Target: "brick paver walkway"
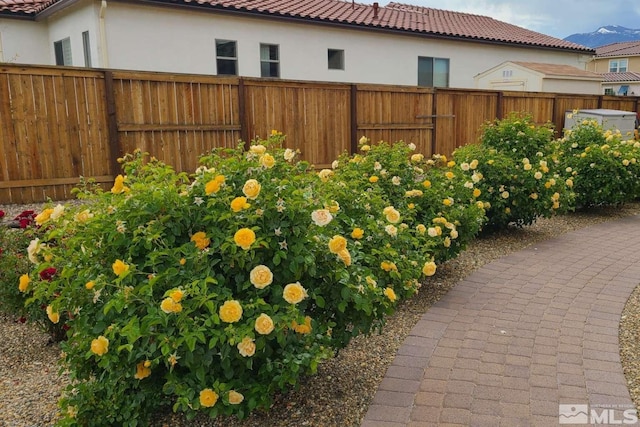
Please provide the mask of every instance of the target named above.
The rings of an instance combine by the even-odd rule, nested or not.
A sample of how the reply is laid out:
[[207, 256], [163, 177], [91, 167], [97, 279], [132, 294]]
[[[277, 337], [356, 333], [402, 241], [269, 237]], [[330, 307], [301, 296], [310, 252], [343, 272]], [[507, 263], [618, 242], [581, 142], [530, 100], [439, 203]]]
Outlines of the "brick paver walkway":
[[407, 338], [387, 372], [362, 423], [363, 427], [454, 425], [477, 426], [557, 426], [559, 422], [559, 404], [573, 405], [562, 409], [564, 413], [578, 414], [587, 405], [612, 424], [630, 421], [622, 411], [633, 408], [619, 358], [618, 329], [620, 317], [627, 299], [640, 280], [640, 217], [630, 217], [579, 230], [542, 242], [481, 267], [461, 282], [426, 312]]

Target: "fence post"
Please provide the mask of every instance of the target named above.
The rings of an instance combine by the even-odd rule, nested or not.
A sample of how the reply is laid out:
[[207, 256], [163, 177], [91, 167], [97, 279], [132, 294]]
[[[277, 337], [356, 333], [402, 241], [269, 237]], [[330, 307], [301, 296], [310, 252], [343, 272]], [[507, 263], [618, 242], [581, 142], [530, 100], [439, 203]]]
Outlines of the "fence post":
[[358, 151], [358, 131], [357, 127], [358, 123], [357, 110], [357, 84], [351, 84], [350, 87], [350, 134], [351, 138], [350, 147], [350, 155], [352, 155]]
[[108, 141], [110, 158], [109, 160], [111, 173], [115, 176], [120, 173], [120, 165], [117, 160], [121, 155], [117, 120], [114, 88], [112, 71], [106, 70], [104, 72], [106, 105], [107, 109], [108, 137]]
[[502, 91], [498, 91], [497, 93], [496, 114], [496, 119], [498, 120], [502, 120], [503, 118], [503, 97], [504, 95]]
[[432, 120], [433, 126], [431, 144], [431, 152], [429, 158], [436, 154], [437, 146], [437, 122], [438, 124], [437, 117], [438, 112], [437, 105], [438, 101], [437, 96], [437, 88], [433, 86], [432, 97]]
[[[238, 82], [238, 104], [239, 114], [240, 136], [241, 140], [246, 144], [244, 146], [247, 150], [249, 141], [247, 121], [246, 120], [246, 113], [245, 109], [246, 103], [246, 93], [244, 79], [241, 77], [239, 77]], [[236, 142], [234, 140], [234, 145]]]

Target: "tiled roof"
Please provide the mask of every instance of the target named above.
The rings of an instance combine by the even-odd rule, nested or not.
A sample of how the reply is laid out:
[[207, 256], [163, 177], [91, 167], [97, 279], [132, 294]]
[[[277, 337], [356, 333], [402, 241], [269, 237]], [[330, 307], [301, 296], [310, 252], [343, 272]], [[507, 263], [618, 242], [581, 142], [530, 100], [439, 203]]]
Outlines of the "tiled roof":
[[532, 70], [537, 71], [546, 75], [551, 76], [573, 77], [597, 79], [598, 80], [602, 80], [602, 75], [592, 72], [580, 69], [573, 66], [556, 64], [528, 62], [511, 61], [513, 63]]
[[[593, 49], [549, 36], [484, 16], [436, 9], [393, 2], [385, 6], [366, 5], [346, 0], [228, 0], [224, 1], [204, 0], [146, 0], [146, 4], [152, 3], [178, 5], [235, 12], [341, 24], [422, 34], [438, 37], [478, 40], [494, 43], [523, 45], [593, 53]], [[8, 9], [14, 12], [36, 13], [61, 0], [0, 0], [0, 12]]]
[[615, 43], [603, 46], [596, 48], [596, 56], [599, 57], [624, 56], [631, 56], [640, 55], [640, 41], [631, 41], [629, 42], [625, 42]]
[[640, 73], [634, 72], [623, 72], [621, 73], [603, 73], [602, 75], [605, 82], [640, 82]]
[[48, 6], [58, 1], [59, 0], [0, 0], [0, 12], [9, 12], [18, 14], [23, 15], [35, 14], [43, 10]]

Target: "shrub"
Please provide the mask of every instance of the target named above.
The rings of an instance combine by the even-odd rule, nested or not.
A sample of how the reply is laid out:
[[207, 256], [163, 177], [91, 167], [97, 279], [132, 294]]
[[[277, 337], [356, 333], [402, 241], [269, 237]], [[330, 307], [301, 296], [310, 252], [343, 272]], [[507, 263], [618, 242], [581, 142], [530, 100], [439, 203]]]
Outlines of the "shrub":
[[[553, 172], [554, 162], [540, 153], [530, 159], [525, 157], [516, 162], [511, 156], [493, 148], [489, 148], [481, 144], [471, 144], [457, 149], [454, 154], [454, 158], [460, 169], [476, 186], [481, 192], [480, 198], [484, 204], [487, 217], [486, 229], [498, 229], [506, 227], [510, 224], [521, 226], [531, 224], [539, 217], [548, 217], [557, 212], [566, 212], [572, 208], [573, 196], [560, 175]], [[475, 169], [467, 166], [472, 164], [476, 165]]]
[[[436, 272], [428, 250], [433, 244], [403, 223], [412, 215], [391, 205], [375, 189], [369, 197], [356, 198], [357, 183], [332, 181], [326, 175], [309, 173], [309, 164], [296, 161], [296, 152], [280, 148], [281, 136], [275, 133], [269, 141], [255, 141], [246, 152], [242, 148], [217, 150], [202, 159], [203, 164], [192, 177], [174, 172], [171, 168], [138, 152], [123, 158], [124, 175], [117, 177], [111, 192], [88, 188], [79, 192], [87, 206], [58, 209], [57, 214], [42, 215], [39, 222], [46, 227], [46, 242], [27, 290], [32, 304], [46, 304], [51, 321], [69, 320], [68, 340], [63, 343], [64, 365], [74, 381], [61, 402], [66, 416], [60, 424], [113, 425], [142, 425], [158, 405], [171, 404], [191, 418], [195, 413], [244, 415], [258, 407], [269, 407], [274, 392], [297, 384], [300, 375], [314, 372], [319, 362], [349, 342], [350, 337], [382, 325], [385, 314], [392, 311], [400, 299], [416, 293], [419, 276]], [[57, 270], [51, 281], [39, 279], [38, 272], [50, 267]]]
[[507, 118], [487, 123], [483, 126], [480, 142], [485, 148], [492, 148], [506, 155], [517, 162], [524, 158], [533, 159], [539, 152], [548, 153], [550, 145], [553, 139], [553, 124], [549, 122], [543, 125], [538, 125], [533, 122], [532, 116], [526, 114], [510, 113]]
[[640, 156], [640, 142], [634, 141], [623, 141], [620, 132], [604, 131], [600, 125], [594, 120], [585, 119], [570, 130], [566, 131], [565, 136], [555, 142], [554, 155], [557, 160], [559, 168], [568, 182], [572, 183], [576, 198], [575, 205], [580, 208], [603, 205], [613, 205], [631, 201], [640, 196], [640, 166], [637, 160]]
[[[372, 145], [364, 137], [360, 144], [362, 153], [351, 157], [344, 155], [335, 164], [336, 183], [348, 183], [354, 194], [365, 192], [368, 198], [375, 194], [384, 200], [384, 204], [392, 205], [402, 213], [402, 221], [414, 236], [417, 252], [421, 257], [426, 250], [437, 264], [455, 257], [478, 233], [484, 221], [484, 209], [476, 204], [473, 185], [460, 175], [451, 174], [451, 165], [444, 156], [438, 155], [431, 159], [425, 159], [422, 154], [414, 152], [415, 148], [401, 141], [394, 144], [383, 142]], [[357, 209], [360, 203], [349, 203], [347, 199], [348, 206]]]

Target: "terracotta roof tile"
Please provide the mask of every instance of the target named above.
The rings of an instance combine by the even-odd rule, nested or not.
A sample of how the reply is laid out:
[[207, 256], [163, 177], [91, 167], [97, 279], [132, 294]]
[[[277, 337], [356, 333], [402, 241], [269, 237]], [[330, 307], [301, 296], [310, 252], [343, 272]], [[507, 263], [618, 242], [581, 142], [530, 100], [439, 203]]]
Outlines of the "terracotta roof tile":
[[511, 61], [513, 63], [529, 69], [543, 73], [550, 76], [561, 76], [565, 77], [568, 76], [572, 77], [589, 78], [600, 80], [602, 80], [602, 75], [597, 73], [584, 70], [568, 65], [553, 64], [545, 63], [527, 62]]
[[599, 57], [624, 56], [629, 56], [640, 55], [640, 41], [631, 41], [629, 42], [625, 42], [615, 43], [603, 46], [596, 48], [596, 56]]
[[59, 0], [0, 0], [0, 12], [10, 12], [18, 14], [35, 14], [43, 10], [48, 6], [58, 1]]
[[[498, 43], [514, 44], [593, 53], [593, 49], [549, 36], [484, 16], [436, 9], [394, 2], [376, 8], [372, 5], [362, 4], [346, 0], [228, 0], [224, 1], [206, 0], [147, 0], [147, 3], [186, 5], [197, 7], [238, 12], [344, 24], [365, 27], [387, 29], [442, 37], [470, 39]], [[13, 12], [32, 13], [40, 12], [50, 5], [61, 0], [0, 0], [0, 11], [9, 10]]]
[[602, 75], [605, 82], [640, 82], [640, 73], [634, 72], [623, 72], [621, 73], [603, 73]]

